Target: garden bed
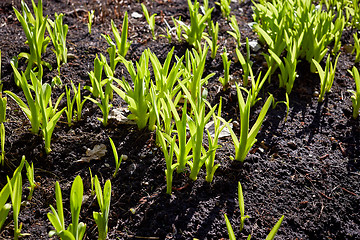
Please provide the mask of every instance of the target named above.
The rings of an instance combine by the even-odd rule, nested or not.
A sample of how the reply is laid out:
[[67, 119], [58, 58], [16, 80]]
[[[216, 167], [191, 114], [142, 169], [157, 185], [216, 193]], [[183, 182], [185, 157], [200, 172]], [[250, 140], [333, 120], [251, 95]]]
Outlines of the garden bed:
[[[85, 102], [82, 120], [69, 127], [64, 114], [56, 126], [52, 139], [52, 153], [45, 154], [43, 138], [29, 133], [30, 125], [22, 111], [12, 99], [8, 98], [5, 146], [7, 165], [0, 168], [0, 188], [6, 184], [6, 175], [11, 175], [24, 154], [28, 161], [34, 163], [36, 181], [39, 185], [30, 201], [21, 209], [19, 218], [23, 225], [22, 232], [30, 234], [23, 239], [48, 239], [48, 232], [53, 228], [47, 217], [51, 204], [55, 205], [54, 182], [59, 181], [63, 193], [66, 222], [70, 222], [69, 198], [71, 185], [76, 176], [80, 175], [84, 182], [84, 198], [79, 220], [87, 224], [85, 239], [97, 239], [97, 228], [93, 218], [93, 211], [98, 211], [97, 199], [91, 195], [89, 168], [103, 183], [110, 178], [112, 185], [112, 197], [109, 220], [108, 239], [131, 239], [135, 238], [154, 239], [215, 239], [228, 238], [224, 217], [224, 212], [228, 216], [238, 239], [245, 239], [250, 233], [253, 239], [264, 239], [280, 217], [285, 215], [276, 239], [360, 239], [360, 121], [352, 118], [351, 94], [346, 90], [355, 88], [354, 80], [347, 71], [354, 66], [354, 56], [342, 48], [332, 89], [323, 103], [318, 103], [315, 92], [319, 90], [319, 76], [309, 72], [309, 64], [304, 60], [298, 66], [298, 76], [290, 96], [290, 112], [285, 122], [286, 106], [280, 103], [275, 109], [270, 108], [255, 143], [243, 164], [229, 159], [234, 153], [231, 137], [220, 138], [219, 143], [222, 147], [216, 152], [216, 162], [220, 164], [211, 183], [205, 182], [205, 170], [201, 170], [197, 180], [193, 181], [188, 178], [189, 173], [174, 174], [172, 195], [166, 194], [165, 163], [163, 153], [155, 141], [155, 132], [137, 129], [136, 125], [120, 124], [112, 119], [106, 128], [96, 118], [102, 116], [99, 108], [90, 101]], [[60, 0], [56, 1], [44, 1], [44, 14], [52, 18], [55, 12], [65, 13], [64, 22], [69, 25], [67, 40], [68, 50], [72, 57], [61, 68], [61, 78], [64, 85], [69, 85], [71, 81], [82, 86], [90, 85], [88, 73], [93, 70], [93, 62], [97, 54], [106, 54], [108, 44], [101, 34], [111, 34], [111, 18], [119, 28], [126, 10], [129, 14], [129, 39], [133, 42], [125, 59], [137, 61], [144, 50], [150, 48], [162, 62], [173, 46], [176, 54], [181, 57], [190, 46], [184, 41], [180, 43], [174, 39], [171, 44], [163, 37], [153, 40], [144, 17], [134, 18], [134, 12], [142, 14], [140, 3], [136, 1], [102, 1]], [[28, 52], [25, 36], [12, 8], [12, 1], [6, 0], [0, 4], [0, 48], [2, 52], [2, 74], [3, 90], [9, 90], [21, 96], [22, 92], [15, 84], [10, 59], [22, 52]], [[223, 99], [222, 117], [240, 122], [236, 88], [232, 86], [224, 92], [218, 78], [224, 74], [220, 53], [213, 61], [208, 55], [204, 74], [215, 73], [207, 85], [209, 102], [213, 106]], [[150, 13], [157, 13], [155, 35], [165, 34], [165, 20], [172, 23], [171, 16], [182, 16], [182, 21], [189, 22], [187, 1], [170, 0], [166, 1], [144, 1]], [[241, 66], [235, 56], [235, 41], [227, 32], [230, 28], [226, 20], [222, 18], [220, 8], [216, 6], [211, 18], [219, 23], [219, 52], [225, 45], [232, 61], [230, 73], [235, 79], [241, 77]], [[240, 4], [232, 2], [231, 14], [236, 15], [244, 43], [246, 37], [256, 41], [257, 36], [248, 25], [252, 20], [252, 2], [246, 1]], [[255, 105], [251, 114], [251, 124], [255, 120], [269, 92], [273, 94], [276, 100], [284, 100], [284, 90], [277, 88], [278, 82], [266, 83], [260, 94], [263, 99]], [[245, 221], [244, 231], [239, 232], [240, 214], [237, 199], [238, 180], [242, 184], [246, 214], [251, 217]], [[106, 155], [99, 160], [79, 161], [89, 149], [104, 143], [107, 149]], [[119, 153], [128, 155], [128, 159], [123, 161], [117, 176], [112, 178], [115, 167], [109, 137], [113, 139]], [[56, 75], [56, 59], [49, 46], [44, 59], [53, 65], [54, 70], [50, 71], [45, 68], [43, 81], [48, 82]], [[266, 70], [261, 52], [266, 51], [264, 47], [252, 55], [254, 73]], [[14, 235], [10, 214], [0, 234], [0, 239], [9, 239]], [[87, 27], [87, 11], [95, 9], [95, 18], [90, 36]], [[352, 28], [345, 28], [341, 44], [352, 44]], [[118, 64], [115, 77], [129, 76], [123, 64]], [[125, 102], [114, 93], [113, 107], [126, 107]], [[63, 92], [65, 88], [53, 88], [53, 100]], [[234, 132], [239, 133], [239, 127], [234, 123]], [[59, 106], [66, 107], [65, 97]], [[15, 7], [20, 10], [20, 4], [16, 0]], [[24, 200], [29, 190], [24, 188]], [[22, 59], [18, 65], [26, 66]], [[90, 94], [84, 90], [84, 96]]]

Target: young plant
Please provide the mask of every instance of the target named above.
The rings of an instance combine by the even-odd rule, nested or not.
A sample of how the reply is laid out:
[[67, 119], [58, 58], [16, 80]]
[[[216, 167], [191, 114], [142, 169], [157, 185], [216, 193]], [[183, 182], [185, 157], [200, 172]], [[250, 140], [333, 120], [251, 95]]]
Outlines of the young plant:
[[91, 196], [94, 196], [95, 195], [94, 186], [94, 178], [92, 174], [91, 168], [89, 166], [90, 181]]
[[128, 42], [127, 40], [128, 34], [128, 14], [126, 11], [125, 13], [122, 26], [121, 35], [121, 37], [113, 21], [111, 21], [113, 35], [114, 35], [115, 40], [117, 47], [117, 52], [118, 56], [120, 56], [125, 57], [132, 42]]
[[241, 35], [239, 27], [237, 22], [236, 17], [234, 14], [233, 16], [231, 16], [230, 20], [231, 22], [229, 24], [232, 30], [233, 31], [227, 31], [228, 35], [229, 34], [235, 39], [238, 46], [239, 48], [241, 45]]
[[11, 204], [10, 203], [6, 203], [8, 199], [9, 195], [8, 190], [8, 185], [6, 185], [1, 189], [0, 194], [0, 231], [3, 225], [6, 220], [11, 208]]
[[141, 8], [142, 6], [143, 13], [145, 17], [150, 29], [154, 40], [156, 40], [155, 31], [154, 33], [155, 27], [155, 16], [158, 14], [154, 14], [150, 16], [148, 11], [146, 7], [142, 2], [141, 4]]
[[222, 54], [221, 55], [223, 61], [224, 73], [224, 78], [220, 77], [219, 80], [223, 87], [224, 92], [227, 88], [228, 88], [230, 79], [229, 69], [230, 71], [231, 59], [229, 62], [227, 54], [226, 47], [225, 47]]
[[192, 149], [192, 141], [187, 139], [187, 116], [188, 118], [187, 111], [187, 102], [185, 101], [182, 109], [182, 113], [180, 117], [176, 108], [176, 104], [178, 101], [179, 97], [182, 97], [180, 92], [176, 98], [174, 103], [172, 99], [171, 99], [169, 95], [166, 95], [167, 105], [170, 109], [172, 113], [173, 118], [175, 122], [176, 129], [175, 132], [177, 135], [177, 140], [174, 144], [174, 150], [177, 160], [178, 165], [177, 168], [177, 172], [180, 173], [184, 171], [186, 165], [191, 158], [190, 150]]
[[209, 33], [212, 39], [211, 40], [206, 36], [204, 36], [205, 39], [209, 45], [211, 49], [211, 58], [214, 59], [215, 59], [219, 47], [218, 43], [218, 39], [219, 25], [217, 21], [215, 26], [212, 20], [210, 23], [210, 28]]
[[73, 115], [73, 107], [76, 99], [75, 95], [72, 100], [71, 98], [70, 91], [66, 85], [65, 87], [66, 93], [67, 107], [65, 111], [67, 118], [67, 122], [68, 126], [70, 126], [72, 125]]
[[356, 53], [355, 59], [355, 63], [356, 63], [360, 61], [360, 41], [358, 37], [357, 32], [353, 34], [354, 42], [354, 48], [352, 52], [352, 55], [355, 51]]
[[317, 69], [320, 77], [320, 92], [318, 100], [318, 102], [323, 102], [325, 93], [329, 92], [332, 86], [335, 76], [336, 67], [338, 59], [340, 54], [336, 57], [334, 65], [330, 61], [330, 56], [328, 56], [326, 63], [325, 69], [323, 69], [319, 63], [314, 59], [313, 58], [313, 62]]
[[253, 63], [250, 59], [250, 48], [248, 40], [248, 38], [246, 38], [246, 60], [237, 47], [236, 49], [236, 54], [241, 65], [242, 65], [243, 71], [243, 85], [244, 87], [248, 86], [248, 80]]
[[[0, 231], [6, 219], [11, 208], [11, 204], [7, 203], [8, 199], [11, 194], [15, 193], [15, 197], [16, 205], [19, 201], [17, 197], [19, 194], [19, 192], [13, 192], [11, 189], [15, 190], [18, 189], [18, 185], [22, 185], [23, 184], [19, 184], [19, 176], [21, 179], [21, 171], [22, 171], [25, 160], [25, 156], [23, 156], [21, 162], [19, 166], [14, 172], [9, 185], [9, 182], [1, 189], [0, 194]], [[15, 208], [19, 206], [14, 206], [13, 214], [18, 214], [19, 209]], [[20, 193], [20, 203], [21, 201], [21, 191]], [[15, 221], [14, 219], [14, 223], [15, 225]], [[14, 231], [15, 235], [16, 231]]]
[[205, 101], [201, 96], [201, 90], [200, 88], [197, 94], [197, 99], [196, 103], [193, 99], [193, 95], [189, 91], [181, 82], [179, 82], [185, 94], [188, 101], [190, 102], [193, 115], [192, 118], [188, 116], [188, 124], [190, 131], [190, 135], [192, 147], [192, 161], [187, 161], [191, 169], [190, 178], [195, 181], [199, 172], [201, 168], [208, 156], [214, 149], [210, 149], [210, 151], [206, 152], [203, 150], [204, 148], [202, 144], [205, 126], [208, 122], [210, 118], [213, 114], [217, 106], [212, 107], [206, 115], [205, 112], [206, 110], [205, 105]]
[[[244, 212], [244, 202], [242, 188], [242, 187], [239, 181], [238, 184], [238, 201], [241, 215], [240, 220], [240, 231], [244, 230], [243, 229], [245, 219], [250, 217], [247, 214], [245, 217]], [[275, 225], [266, 238], [266, 240], [273, 240], [277, 232], [280, 227], [283, 220], [284, 216], [282, 216]], [[233, 229], [229, 220], [226, 214], [224, 214], [224, 216], [230, 240], [236, 240], [236, 238]], [[249, 240], [251, 239], [251, 235], [249, 235], [247, 239]]]
[[12, 204], [13, 211], [14, 231], [14, 240], [18, 240], [22, 235], [21, 232], [22, 224], [19, 225], [19, 219], [18, 219], [20, 211], [21, 204], [22, 198], [22, 179], [21, 172], [17, 172], [14, 176], [13, 178], [15, 179], [13, 183], [7, 175], [7, 179], [8, 185], [10, 196]]
[[23, 52], [19, 54], [19, 58], [23, 57], [27, 59], [28, 61], [27, 67], [24, 75], [28, 78], [30, 77], [30, 71], [33, 70], [33, 66], [36, 65], [38, 69], [37, 74], [41, 80], [43, 73], [43, 65], [47, 66], [51, 71], [51, 65], [48, 63], [42, 60], [41, 56], [45, 51], [50, 39], [49, 37], [44, 38], [47, 20], [47, 17], [43, 18], [43, 9], [42, 0], [38, 0], [38, 5], [36, 6], [34, 1], [32, 1], [33, 11], [34, 9], [35, 18], [31, 13], [26, 3], [22, 0], [21, 3], [22, 15], [17, 9], [13, 8], [18, 19], [22, 26], [25, 33], [30, 50], [30, 54]]
[[262, 79], [261, 81], [261, 77], [262, 73], [261, 71], [256, 81], [253, 75], [252, 69], [251, 68], [249, 69], [251, 82], [252, 82], [251, 86], [252, 100], [251, 107], [255, 105], [255, 103], [262, 99], [257, 97], [263, 85], [270, 74], [272, 69], [271, 67], [270, 67]]
[[122, 161], [123, 159], [123, 155], [120, 156], [120, 159], [119, 159], [115, 144], [114, 144], [113, 140], [109, 137], [110, 142], [112, 149], [115, 161], [115, 167], [116, 165], [115, 171], [113, 175], [113, 179], [116, 176], [119, 169]]
[[286, 109], [287, 109], [284, 121], [285, 123], [287, 120], [287, 118], [289, 113], [290, 107], [290, 103], [289, 98], [287, 93], [285, 93], [286, 95], [286, 100], [284, 101], [277, 101], [275, 104], [274, 102], [273, 109], [276, 108], [277, 104], [282, 103], [286, 105]]
[[107, 81], [102, 81], [102, 77], [104, 62], [98, 58], [97, 54], [96, 57], [94, 61], [94, 71], [92, 71], [89, 73], [89, 77], [91, 82], [91, 86], [85, 86], [84, 89], [86, 89], [90, 91], [94, 97], [95, 98], [99, 98], [102, 91], [102, 87], [105, 83]]
[[355, 119], [359, 116], [360, 106], [360, 78], [359, 73], [356, 67], [353, 67], [352, 71], [352, 75], [355, 81], [356, 89], [357, 90], [349, 90], [347, 91], [353, 94], [351, 97], [353, 109], [353, 118]]
[[[2, 94], [2, 85], [0, 85], [0, 126], [1, 153], [0, 164], [3, 166], [5, 162], [5, 130], [4, 123], [6, 120], [6, 113], [7, 101], [7, 97], [3, 97]], [[1, 71], [1, 62], [0, 64], [0, 73]], [[0, 75], [0, 79], [1, 81], [1, 77]]]
[[206, 181], [208, 182], [212, 182], [214, 174], [217, 169], [220, 165], [221, 164], [218, 164], [214, 165], [215, 156], [216, 150], [217, 148], [221, 147], [218, 143], [218, 139], [221, 132], [225, 127], [226, 126], [225, 124], [221, 125], [221, 114], [222, 102], [222, 98], [220, 98], [220, 102], [218, 107], [218, 111], [217, 115], [213, 114], [214, 133], [212, 137], [212, 135], [207, 128], [207, 134], [209, 146], [209, 150], [208, 151], [209, 153], [207, 159], [205, 160], [206, 172]]
[[239, 87], [236, 82], [240, 114], [240, 138], [238, 139], [228, 123], [226, 123], [231, 135], [234, 144], [235, 150], [235, 160], [243, 162], [251, 148], [256, 142], [256, 136], [260, 129], [267, 112], [272, 103], [273, 99], [273, 95], [270, 95], [263, 106], [257, 119], [255, 123], [249, 133], [250, 112], [251, 104], [253, 96], [252, 95], [252, 91], [250, 90], [247, 97], [246, 102], [245, 102]]
[[74, 114], [76, 117], [75, 116], [76, 121], [80, 121], [81, 119], [82, 110], [83, 106], [87, 99], [83, 99], [82, 101], [81, 92], [80, 84], [79, 82], [77, 89], [71, 80], [71, 84], [74, 94], [74, 95], [76, 106], [76, 110], [74, 110]]
[[177, 38], [179, 42], [181, 42], [182, 28], [180, 23], [182, 23], [181, 20], [181, 16], [179, 16], [179, 18], [177, 20], [173, 17], [171, 17], [174, 24]]
[[97, 105], [100, 109], [103, 115], [103, 118], [98, 118], [98, 120], [102, 122], [103, 126], [107, 126], [108, 122], [108, 118], [110, 110], [110, 109], [112, 106], [113, 105], [109, 103], [110, 96], [112, 92], [112, 88], [111, 86], [113, 79], [114, 78], [109, 78], [111, 79], [107, 79], [107, 81], [105, 85], [105, 90], [104, 92], [101, 88], [100, 97], [99, 95], [100, 100], [94, 99], [90, 97], [85, 97], [85, 99], [89, 100]]
[[190, 19], [190, 26], [187, 26], [184, 24], [181, 25], [183, 28], [185, 32], [184, 37], [189, 44], [199, 49], [200, 47], [199, 45], [203, 36], [204, 36], [204, 31], [206, 27], [207, 23], [208, 20], [211, 19], [211, 14], [214, 8], [208, 9], [206, 11], [203, 15], [199, 13], [199, 10], [200, 6], [197, 0], [194, 1], [194, 4], [192, 4], [191, 0], [187, 0], [189, 9]]
[[88, 31], [91, 36], [91, 30], [94, 17], [95, 11], [93, 10], [89, 11], [88, 12], [88, 24], [87, 22], [88, 30]]
[[[149, 50], [145, 50], [136, 64], [137, 68], [136, 71], [132, 62], [126, 60], [122, 57], [122, 61], [127, 69], [131, 77], [133, 84], [133, 88], [124, 78], [124, 76], [121, 80], [115, 78], [115, 81], [120, 85], [121, 89], [113, 85], [111, 85], [114, 91], [123, 99], [128, 103], [128, 108], [132, 113], [127, 117], [132, 120], [135, 120], [139, 129], [145, 128], [147, 124], [150, 117], [151, 100], [150, 97], [150, 72], [148, 67], [149, 59]], [[155, 127], [149, 125], [150, 130]]]
[[[174, 148], [176, 137], [177, 136], [172, 137], [170, 142], [167, 144], [164, 136], [162, 132], [157, 128], [156, 132], [161, 146], [163, 151], [166, 162], [166, 170], [165, 170], [167, 185], [167, 189], [166, 193], [171, 195], [172, 189], [172, 183], [173, 173], [176, 168], [179, 164], [177, 163], [173, 164], [173, 158]], [[170, 146], [169, 153], [168, 150], [168, 145], [171, 145]]]
[[100, 240], [104, 240], [107, 238], [108, 228], [108, 220], [110, 207], [111, 197], [111, 184], [110, 180], [107, 180], [104, 186], [104, 189], [102, 193], [102, 191], [100, 183], [97, 176], [95, 174], [95, 188], [97, 200], [99, 205], [100, 209], [101, 212], [93, 212], [93, 217], [98, 227], [98, 239]]
[[30, 186], [29, 188], [30, 192], [28, 198], [26, 198], [30, 201], [32, 198], [32, 197], [34, 190], [37, 186], [35, 182], [34, 171], [34, 166], [32, 162], [31, 165], [26, 161], [25, 162], [26, 170], [26, 174], [29, 181]]
[[58, 15], [59, 14], [55, 13], [55, 22], [51, 21], [53, 20], [48, 19], [47, 29], [55, 49], [54, 51], [57, 59], [58, 73], [60, 76], [60, 69], [61, 63], [67, 63], [67, 53], [68, 51], [66, 45], [66, 38], [68, 30], [68, 26], [67, 24], [63, 24], [63, 17], [64, 15], [62, 13]]
[[63, 208], [63, 203], [60, 185], [57, 181], [55, 185], [56, 205], [57, 209], [50, 205], [52, 212], [47, 214], [49, 220], [55, 229], [49, 232], [49, 237], [53, 237], [55, 235], [59, 236], [62, 240], [81, 240], [85, 234], [86, 226], [87, 225], [82, 222], [79, 223], [79, 218], [81, 207], [83, 195], [83, 183], [81, 177], [77, 176], [74, 181], [71, 188], [70, 199], [70, 208], [71, 212], [72, 222], [67, 229], [65, 228]]
[[231, 7], [230, 6], [231, 0], [220, 0], [220, 2], [215, 2], [216, 5], [220, 6], [221, 12], [222, 12], [222, 16], [227, 19], [229, 16], [231, 11]]

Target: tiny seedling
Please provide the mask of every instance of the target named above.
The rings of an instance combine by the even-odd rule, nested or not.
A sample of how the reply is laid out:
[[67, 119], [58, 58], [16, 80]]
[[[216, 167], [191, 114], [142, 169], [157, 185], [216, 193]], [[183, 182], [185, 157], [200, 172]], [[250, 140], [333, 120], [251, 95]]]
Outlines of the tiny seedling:
[[88, 11], [88, 21], [87, 25], [89, 34], [91, 35], [91, 31], [93, 20], [94, 20], [95, 12], [94, 10], [90, 10], [92, 11]]
[[150, 29], [154, 40], [156, 40], [155, 31], [155, 16], [158, 14], [153, 14], [150, 16], [148, 11], [146, 7], [142, 2], [141, 4], [141, 8], [142, 6], [143, 13], [145, 17]]
[[30, 192], [28, 198], [26, 198], [30, 201], [32, 198], [33, 193], [35, 189], [37, 186], [35, 182], [34, 171], [34, 166], [32, 162], [31, 165], [26, 161], [25, 160], [26, 173], [30, 186], [29, 188]]
[[217, 21], [215, 26], [212, 20], [210, 23], [209, 30], [209, 35], [210, 35], [212, 39], [211, 39], [206, 36], [204, 36], [205, 39], [209, 45], [211, 49], [211, 58], [214, 59], [215, 59], [219, 47], [218, 43], [218, 39], [219, 25]]
[[253, 96], [251, 90], [249, 90], [246, 103], [242, 95], [240, 88], [236, 83], [240, 114], [240, 125], [241, 123], [240, 132], [240, 136], [239, 140], [227, 122], [225, 122], [229, 130], [234, 144], [235, 150], [235, 160], [243, 162], [251, 148], [256, 142], [256, 136], [260, 129], [267, 112], [273, 101], [273, 97], [274, 96], [270, 95], [263, 106], [255, 123], [249, 132], [250, 112], [251, 104]]
[[104, 240], [107, 238], [108, 228], [108, 220], [110, 208], [111, 196], [111, 184], [110, 180], [107, 180], [104, 186], [104, 190], [102, 191], [100, 183], [97, 176], [95, 174], [95, 188], [97, 200], [100, 208], [100, 212], [93, 212], [93, 217], [98, 227], [98, 240]]
[[237, 22], [236, 17], [234, 14], [230, 19], [230, 23], [229, 24], [232, 30], [233, 31], [227, 31], [227, 33], [231, 35], [236, 41], [238, 47], [242, 46], [241, 45], [241, 35], [239, 27]]
[[49, 232], [49, 237], [56, 235], [65, 240], [82, 240], [85, 233], [86, 225], [82, 222], [79, 223], [79, 219], [82, 202], [83, 194], [83, 183], [81, 177], [77, 176], [74, 181], [71, 188], [70, 199], [70, 206], [72, 222], [66, 230], [65, 225], [63, 207], [63, 202], [61, 189], [58, 181], [55, 185], [56, 205], [57, 209], [50, 205], [52, 212], [47, 214], [49, 220], [55, 229]]
[[227, 19], [229, 16], [231, 11], [231, 7], [230, 6], [231, 0], [220, 0], [220, 2], [215, 2], [216, 5], [220, 6], [221, 12], [222, 12], [222, 16]]
[[317, 69], [320, 77], [320, 92], [318, 100], [318, 102], [323, 102], [325, 93], [328, 93], [331, 89], [335, 76], [336, 67], [340, 53], [339, 53], [335, 60], [334, 66], [330, 60], [330, 54], [328, 57], [326, 63], [325, 69], [323, 69], [319, 63], [314, 59], [313, 58], [313, 62]]
[[238, 48], [236, 48], [236, 54], [241, 65], [243, 70], [243, 85], [244, 87], [248, 86], [248, 80], [253, 63], [250, 59], [250, 48], [248, 38], [246, 38], [246, 60]]
[[112, 148], [115, 161], [115, 171], [113, 175], [114, 178], [116, 176], [119, 169], [122, 161], [123, 159], [123, 155], [120, 156], [120, 158], [119, 160], [117, 149], [116, 151], [116, 147], [112, 139], [109, 136], [110, 143]]
[[352, 71], [351, 73], [355, 81], [356, 89], [357, 90], [348, 90], [348, 92], [352, 93], [351, 100], [352, 100], [353, 112], [353, 118], [355, 119], [359, 116], [360, 106], [360, 78], [359, 73], [356, 67], [353, 67]]
[[223, 87], [224, 92], [227, 88], [228, 88], [230, 79], [229, 69], [230, 71], [231, 60], [228, 60], [227, 52], [225, 47], [222, 54], [221, 55], [223, 61], [224, 73], [224, 77], [220, 77], [219, 80]]

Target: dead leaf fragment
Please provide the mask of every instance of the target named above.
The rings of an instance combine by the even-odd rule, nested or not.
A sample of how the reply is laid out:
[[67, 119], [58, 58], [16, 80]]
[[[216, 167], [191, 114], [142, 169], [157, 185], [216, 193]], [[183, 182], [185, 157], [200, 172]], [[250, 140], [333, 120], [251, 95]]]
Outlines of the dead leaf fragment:
[[87, 149], [86, 154], [87, 155], [83, 157], [79, 160], [75, 162], [85, 162], [89, 163], [92, 160], [100, 160], [101, 157], [105, 156], [106, 152], [107, 152], [106, 147], [104, 144], [99, 144], [101, 145], [95, 145], [93, 149]]

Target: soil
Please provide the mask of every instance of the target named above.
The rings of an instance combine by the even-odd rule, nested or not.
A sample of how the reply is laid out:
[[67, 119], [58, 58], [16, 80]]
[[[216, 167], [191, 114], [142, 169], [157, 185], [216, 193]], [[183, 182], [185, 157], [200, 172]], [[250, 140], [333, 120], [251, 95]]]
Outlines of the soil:
[[[342, 49], [332, 90], [323, 103], [318, 103], [315, 91], [319, 91], [319, 77], [309, 72], [309, 64], [304, 60], [298, 66], [298, 77], [290, 97], [290, 112], [285, 122], [286, 106], [279, 103], [275, 109], [270, 109], [257, 137], [257, 141], [243, 164], [229, 159], [235, 154], [230, 136], [219, 140], [222, 147], [217, 151], [216, 161], [222, 165], [216, 172], [212, 184], [205, 181], [205, 171], [201, 170], [197, 181], [192, 181], [188, 178], [189, 172], [174, 175], [172, 196], [166, 194], [165, 161], [161, 150], [155, 143], [155, 132], [139, 131], [135, 126], [112, 122], [105, 128], [96, 118], [101, 116], [100, 109], [89, 101], [85, 103], [82, 120], [69, 127], [64, 114], [54, 132], [52, 139], [52, 152], [46, 156], [42, 137], [29, 133], [30, 123], [14, 101], [8, 97], [6, 132], [6, 166], [0, 168], [0, 188], [6, 183], [6, 176], [11, 175], [24, 154], [28, 161], [34, 163], [37, 188], [31, 201], [25, 201], [19, 216], [23, 233], [29, 233], [22, 239], [48, 239], [48, 233], [52, 228], [47, 216], [50, 204], [55, 205], [54, 183], [59, 181], [63, 193], [66, 223], [70, 222], [69, 194], [72, 182], [78, 174], [84, 181], [84, 199], [79, 220], [87, 224], [85, 239], [97, 239], [97, 229], [92, 216], [94, 211], [99, 211], [96, 198], [91, 196], [89, 168], [98, 175], [102, 184], [110, 177], [112, 184], [112, 197], [109, 221], [108, 239], [228, 239], [224, 213], [228, 216], [238, 239], [245, 239], [250, 233], [253, 239], [264, 239], [281, 216], [286, 216], [275, 239], [360, 239], [360, 131], [359, 120], [352, 119], [352, 110], [349, 89], [355, 89], [355, 82], [347, 71], [354, 65], [354, 55], [347, 53]], [[126, 10], [129, 14], [129, 37], [132, 43], [126, 59], [136, 61], [145, 49], [149, 48], [163, 61], [171, 48], [175, 46], [175, 54], [181, 56], [189, 46], [174, 39], [170, 45], [165, 37], [153, 40], [144, 17], [136, 18], [130, 16], [135, 12], [142, 14], [140, 1], [124, 0], [90, 1], [72, 0], [44, 1], [44, 14], [53, 19], [54, 13], [65, 12], [64, 23], [70, 25], [67, 40], [69, 52], [73, 56], [61, 69], [63, 84], [78, 83], [82, 86], [90, 85], [88, 74], [93, 68], [93, 61], [97, 53], [106, 55], [107, 44], [101, 34], [111, 34], [110, 19], [119, 27]], [[2, 88], [23, 96], [20, 89], [14, 83], [10, 59], [20, 53], [29, 51], [25, 36], [12, 8], [20, 9], [20, 1], [3, 0], [0, 4], [0, 48], [2, 52]], [[217, 78], [223, 75], [222, 61], [219, 53], [214, 61], [208, 57], [205, 74], [216, 73], [208, 82], [209, 100], [213, 106], [223, 97], [223, 118], [240, 121], [235, 87], [223, 92]], [[180, 17], [186, 22], [190, 21], [186, 1], [178, 0], [143, 1], [151, 14], [156, 13], [156, 35], [164, 34], [165, 20], [172, 24], [171, 16]], [[246, 0], [242, 4], [231, 2], [232, 14], [236, 15], [242, 34], [242, 43], [247, 37], [256, 41], [256, 35], [248, 25], [252, 20], [252, 3]], [[220, 50], [225, 45], [229, 53], [234, 53], [235, 41], [225, 32], [231, 28], [221, 14], [220, 8], [210, 1], [215, 8], [211, 17], [220, 24], [219, 38]], [[108, 149], [106, 155], [99, 160], [77, 162], [87, 150], [104, 143]], [[245, 214], [249, 215], [243, 231], [239, 232], [240, 218], [237, 193], [238, 180], [242, 183], [245, 205]], [[113, 139], [120, 154], [126, 154], [128, 159], [123, 161], [118, 176], [111, 179], [115, 165], [108, 137]], [[284, 89], [277, 89], [278, 84], [275, 76], [273, 82], [265, 84], [261, 96], [264, 100], [270, 91], [278, 102], [285, 99]], [[50, 44], [43, 58], [54, 66], [52, 71], [45, 69], [43, 81], [50, 82], [56, 74], [56, 59]], [[254, 73], [266, 69], [261, 52], [266, 51], [264, 47], [252, 55]], [[13, 235], [13, 224], [10, 214], [0, 234], [0, 239], [11, 239]], [[234, 57], [230, 72], [235, 79], [241, 77], [241, 67]], [[95, 17], [90, 36], [87, 27], [87, 11], [95, 8]], [[342, 44], [351, 44], [353, 29], [347, 28], [343, 35]], [[264, 101], [258, 101], [250, 117], [254, 123]], [[123, 66], [119, 63], [115, 75], [128, 77]], [[114, 107], [127, 105], [116, 95], [113, 102]], [[65, 88], [53, 88], [53, 100], [63, 92]], [[23, 200], [27, 197], [29, 191], [24, 187]], [[19, 65], [22, 70], [27, 65], [21, 60]], [[66, 107], [65, 97], [59, 106]], [[235, 132], [240, 132], [235, 123]], [[24, 174], [24, 185], [28, 184]]]

